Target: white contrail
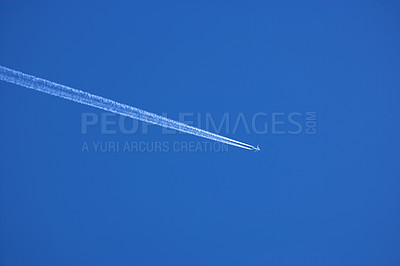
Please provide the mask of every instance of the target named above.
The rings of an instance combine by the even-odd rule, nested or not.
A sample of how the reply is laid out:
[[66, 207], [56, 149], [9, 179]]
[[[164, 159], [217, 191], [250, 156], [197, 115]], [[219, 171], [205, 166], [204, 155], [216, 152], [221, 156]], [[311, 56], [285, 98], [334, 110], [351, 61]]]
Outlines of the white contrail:
[[177, 121], [130, 106], [116, 102], [112, 100], [108, 99], [62, 85], [43, 79], [39, 78], [17, 71], [4, 67], [0, 65], [0, 79], [4, 81], [32, 89], [69, 100], [91, 106], [125, 116], [164, 127], [190, 134], [209, 139], [249, 150], [259, 151], [258, 145], [257, 147], [225, 137], [200, 129], [188, 125]]

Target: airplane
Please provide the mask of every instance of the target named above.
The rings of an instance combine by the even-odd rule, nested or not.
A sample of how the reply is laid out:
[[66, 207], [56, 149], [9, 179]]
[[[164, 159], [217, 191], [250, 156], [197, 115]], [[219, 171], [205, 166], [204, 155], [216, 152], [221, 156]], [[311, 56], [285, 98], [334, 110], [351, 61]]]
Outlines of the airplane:
[[254, 148], [254, 152], [259, 152], [260, 150], [259, 145], [258, 147], [258, 144], [256, 148]]

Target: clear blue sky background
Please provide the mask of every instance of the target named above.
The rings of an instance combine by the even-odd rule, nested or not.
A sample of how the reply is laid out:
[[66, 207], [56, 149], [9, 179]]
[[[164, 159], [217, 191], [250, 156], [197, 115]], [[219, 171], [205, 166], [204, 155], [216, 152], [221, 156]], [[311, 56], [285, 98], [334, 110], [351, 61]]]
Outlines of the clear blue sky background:
[[82, 153], [82, 141], [173, 141], [202, 141], [195, 136], [162, 134], [161, 129], [153, 128], [146, 134], [103, 136], [96, 129], [81, 135], [81, 114], [100, 111], [0, 81], [0, 265], [345, 265], [400, 265], [400, 197], [399, 140], [400, 2], [261, 2], [150, 2], [79, 2], [67, 3], [0, 1], [0, 64], [15, 69], [113, 99], [157, 113], [167, 112], [176, 119], [178, 112], [210, 112], [217, 118], [225, 112], [253, 114], [257, 112], [318, 112], [318, 133], [313, 136], [305, 134], [296, 135], [248, 134], [242, 130], [228, 136], [261, 146], [262, 152], [254, 153], [232, 147], [228, 153]]

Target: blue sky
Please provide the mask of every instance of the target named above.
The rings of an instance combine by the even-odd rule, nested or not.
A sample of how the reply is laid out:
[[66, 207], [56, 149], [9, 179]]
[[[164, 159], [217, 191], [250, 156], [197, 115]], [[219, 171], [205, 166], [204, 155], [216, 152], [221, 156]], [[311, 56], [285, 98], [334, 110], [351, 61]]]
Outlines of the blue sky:
[[259, 111], [268, 115], [256, 123], [261, 128], [266, 121], [271, 128], [272, 113], [300, 113], [303, 127], [306, 112], [315, 112], [317, 116], [317, 134], [258, 134], [240, 129], [223, 135], [262, 147], [262, 152], [254, 153], [233, 147], [227, 152], [81, 152], [84, 142], [200, 142], [198, 137], [179, 134], [164, 134], [160, 128], [150, 126], [147, 133], [123, 134], [102, 134], [99, 125], [90, 128], [86, 134], [82, 134], [82, 114], [93, 113], [101, 117], [101, 111], [0, 81], [0, 265], [398, 265], [400, 261], [400, 221], [399, 116], [400, 24], [399, 18], [400, 4], [393, 1], [303, 2], [161, 2], [46, 2], [0, 1], [0, 64], [4, 66], [99, 95], [176, 119], [180, 112], [211, 114], [217, 120], [227, 113], [234, 119], [242, 112], [249, 120]]

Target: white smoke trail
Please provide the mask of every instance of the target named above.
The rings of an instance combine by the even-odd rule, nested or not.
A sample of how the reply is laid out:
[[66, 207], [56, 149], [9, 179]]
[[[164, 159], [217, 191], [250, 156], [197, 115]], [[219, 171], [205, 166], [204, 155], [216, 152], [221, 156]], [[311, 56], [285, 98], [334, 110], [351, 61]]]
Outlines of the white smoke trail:
[[164, 127], [205, 138], [249, 150], [259, 151], [258, 145], [257, 147], [225, 137], [200, 129], [188, 125], [177, 121], [172, 120], [162, 116], [158, 115], [130, 106], [123, 104], [98, 96], [62, 85], [43, 79], [39, 78], [17, 71], [4, 67], [0, 65], [0, 80], [15, 84], [42, 92], [76, 102], [84, 104], [108, 111], [121, 115], [129, 117]]

